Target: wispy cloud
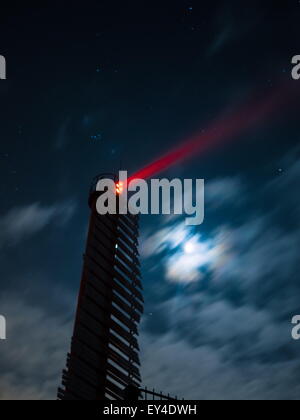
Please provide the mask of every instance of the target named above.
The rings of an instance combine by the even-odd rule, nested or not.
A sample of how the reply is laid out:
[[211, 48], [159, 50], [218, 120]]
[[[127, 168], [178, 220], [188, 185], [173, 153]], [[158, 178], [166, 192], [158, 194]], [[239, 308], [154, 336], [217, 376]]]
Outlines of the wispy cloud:
[[258, 24], [260, 24], [265, 14], [257, 8], [248, 8], [246, 15], [240, 10], [228, 3], [224, 3], [219, 9], [215, 17], [213, 25], [214, 29], [214, 34], [213, 39], [208, 48], [207, 54], [209, 58], [217, 54], [230, 44], [239, 43], [249, 32], [253, 31]]
[[76, 206], [74, 200], [56, 204], [50, 206], [43, 206], [39, 203], [35, 203], [28, 205], [14, 208], [0, 218], [0, 247], [6, 245], [15, 245], [24, 239], [38, 233], [51, 223], [55, 223], [62, 226], [71, 218], [75, 210]]
[[70, 308], [66, 308], [65, 317], [48, 312], [40, 306], [32, 306], [19, 297], [9, 295], [1, 298], [0, 303], [1, 311], [5, 314], [7, 321], [7, 341], [1, 342], [0, 351], [0, 400], [34, 400], [55, 399], [61, 371], [65, 363], [66, 351], [69, 346], [72, 324], [70, 314]]
[[206, 204], [214, 208], [222, 207], [226, 205], [235, 206], [244, 202], [244, 198], [247, 192], [246, 185], [241, 177], [229, 177], [225, 178], [221, 178], [213, 180], [208, 183], [205, 188], [205, 198]]
[[[186, 340], [183, 336], [179, 337], [171, 333], [161, 336], [142, 335], [142, 374], [144, 383], [149, 387], [154, 386], [159, 390], [181, 398], [200, 400], [298, 400], [300, 389], [295, 373], [298, 372], [299, 359], [283, 360], [273, 363], [265, 363], [261, 360], [254, 360], [244, 363], [227, 358], [231, 348], [228, 336], [226, 339], [229, 345], [225, 342], [224, 346], [211, 347], [209, 343], [197, 347]], [[234, 335], [233, 325], [246, 325], [236, 318], [227, 325], [223, 324], [225, 331], [232, 330], [232, 335]], [[273, 343], [278, 337], [278, 330], [271, 325], [269, 330], [261, 331], [261, 334], [274, 334]], [[258, 343], [241, 342], [243, 347], [248, 347], [249, 351], [253, 350], [252, 346], [257, 347], [265, 344], [259, 339]], [[212, 333], [216, 338], [219, 332], [214, 325], [210, 325]], [[264, 354], [264, 358], [269, 353], [270, 358], [274, 349], [270, 346]], [[200, 337], [202, 333], [199, 327], [196, 332]], [[193, 317], [198, 320], [197, 312], [193, 312]], [[189, 331], [195, 326], [196, 322], [189, 326]], [[235, 347], [232, 354], [239, 355]], [[222, 312], [217, 316], [222, 319]], [[200, 326], [204, 325], [201, 321]]]

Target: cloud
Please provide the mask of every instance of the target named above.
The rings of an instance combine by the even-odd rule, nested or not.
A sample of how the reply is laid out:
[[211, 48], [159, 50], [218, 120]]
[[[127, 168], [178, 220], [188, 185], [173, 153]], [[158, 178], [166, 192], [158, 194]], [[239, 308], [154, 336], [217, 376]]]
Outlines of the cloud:
[[[205, 237], [197, 232], [196, 227], [189, 227], [178, 218], [164, 218], [165, 225], [153, 234], [144, 235], [141, 241], [141, 254], [144, 259], [152, 258], [161, 254], [160, 264], [163, 263], [166, 279], [172, 282], [183, 283], [195, 282], [203, 279], [203, 270], [212, 269], [220, 264], [223, 260], [227, 259], [227, 250], [226, 241], [224, 241], [224, 232], [218, 232], [212, 237]], [[244, 195], [244, 186], [242, 181], [238, 177], [232, 178], [218, 179], [207, 183], [205, 190], [205, 205], [213, 209], [217, 209], [227, 206], [235, 206], [242, 204]]]
[[202, 270], [212, 269], [218, 263], [218, 259], [225, 253], [225, 247], [215, 241], [207, 240], [202, 239], [201, 235], [197, 234], [190, 234], [190, 235], [173, 255], [166, 257], [166, 279], [179, 283], [189, 283], [201, 280], [205, 275]]
[[[180, 397], [202, 399], [299, 399], [300, 388], [298, 379], [300, 362], [299, 353], [299, 343], [291, 339], [291, 320], [294, 315], [300, 313], [299, 255], [300, 243], [300, 197], [298, 193], [298, 182], [300, 175], [300, 154], [293, 152], [278, 165], [284, 170], [264, 185], [256, 185], [255, 191], [239, 178], [224, 181], [227, 186], [232, 185], [222, 201], [223, 183], [221, 179], [208, 184], [206, 188], [211, 190], [206, 196], [209, 201], [208, 219], [214, 218], [215, 223], [201, 239], [211, 244], [213, 249], [218, 246], [220, 252], [207, 264], [208, 270], [201, 272], [196, 282], [178, 287], [176, 293], [161, 293], [159, 301], [151, 302], [152, 317], [144, 319], [142, 338], [143, 381], [150, 387], [155, 386]], [[144, 258], [155, 262], [157, 257], [165, 265], [169, 259], [173, 265], [175, 276], [181, 274], [187, 278], [193, 271], [193, 264], [197, 264], [197, 255], [189, 261], [178, 258], [177, 248], [168, 247], [172, 232], [185, 242], [186, 238], [181, 231], [185, 227], [174, 220], [153, 236], [149, 235]], [[159, 283], [166, 283], [171, 280], [165, 274]], [[239, 207], [238, 218], [231, 216], [236, 213], [237, 203]], [[199, 258], [203, 258], [208, 250], [204, 250]], [[154, 327], [162, 324], [166, 327], [161, 329]]]
[[157, 306], [153, 315], [159, 319], [160, 312], [167, 318], [167, 332], [160, 334], [149, 332], [144, 321], [141, 337], [143, 382], [149, 387], [155, 386], [158, 390], [189, 399], [222, 399], [226, 400], [247, 399], [299, 399], [300, 386], [297, 379], [299, 368], [298, 343], [291, 341], [291, 324], [287, 322], [279, 322], [269, 310], [259, 309], [247, 303], [241, 306], [236, 306], [222, 298], [204, 293], [188, 295], [181, 294]]
[[207, 54], [208, 57], [212, 57], [222, 51], [225, 47], [232, 46], [244, 39], [251, 31], [255, 30], [256, 26], [259, 25], [264, 17], [263, 13], [256, 7], [247, 9], [247, 14], [246, 18], [240, 10], [236, 8], [232, 8], [230, 4], [227, 3], [219, 8], [218, 12], [215, 16], [213, 24], [214, 30], [214, 35], [211, 43], [208, 47]]
[[228, 24], [222, 28], [215, 36], [215, 37], [208, 50], [208, 56], [212, 56], [216, 54], [228, 43], [233, 39], [235, 32], [233, 26], [230, 24]]
[[206, 205], [209, 205], [214, 208], [219, 208], [226, 205], [235, 206], [244, 202], [244, 197], [246, 193], [246, 187], [244, 183], [240, 177], [226, 177], [228, 178], [216, 179], [208, 183], [205, 187], [205, 199]]
[[[56, 398], [56, 391], [61, 379], [61, 372], [65, 365], [67, 352], [69, 348], [75, 307], [74, 289], [66, 289], [62, 281], [62, 275], [56, 267], [50, 272], [44, 273], [46, 257], [40, 266], [39, 259], [29, 260], [23, 259], [23, 253], [19, 252], [18, 245], [23, 245], [23, 241], [36, 235], [44, 230], [49, 226], [53, 226], [59, 229], [63, 228], [73, 215], [77, 204], [73, 201], [64, 201], [50, 206], [44, 206], [38, 203], [17, 207], [12, 209], [0, 218], [0, 247], [16, 246], [16, 253], [11, 261], [4, 253], [2, 263], [10, 272], [9, 281], [3, 285], [0, 295], [0, 314], [5, 316], [7, 325], [7, 341], [0, 341], [0, 399], [20, 400], [40, 400]], [[31, 241], [32, 258], [36, 258], [36, 250], [39, 244], [39, 238], [36, 242]], [[14, 272], [15, 265], [21, 267], [20, 271]]]
[[1, 372], [0, 383], [0, 400], [33, 400], [56, 399], [56, 392], [59, 385], [60, 376], [66, 360], [66, 352], [69, 346], [73, 321], [70, 321], [72, 312], [67, 307], [64, 316], [49, 312], [38, 305], [33, 306], [20, 298], [10, 295], [1, 298], [0, 303], [1, 312], [7, 319], [7, 341], [0, 341], [0, 368]]
[[221, 349], [217, 349], [206, 346], [196, 347], [189, 344], [183, 338], [179, 339], [171, 333], [160, 337], [154, 337], [150, 335], [143, 336], [142, 351], [142, 374], [144, 382], [149, 388], [155, 386], [157, 390], [181, 398], [199, 400], [299, 400], [300, 385], [296, 379], [299, 372], [299, 360], [284, 361], [273, 364], [266, 364], [254, 361], [246, 365], [241, 365], [225, 358]]
[[[176, 215], [175, 217], [165, 216], [162, 219], [162, 227], [153, 234], [150, 233], [142, 235], [141, 246], [141, 252], [144, 258], [160, 253], [165, 250], [168, 246], [174, 249], [184, 241], [186, 240], [189, 231], [194, 230], [191, 228], [186, 228], [185, 223], [181, 222], [180, 218]], [[243, 197], [246, 195], [247, 190], [242, 179], [238, 177], [228, 177], [226, 178], [213, 180], [205, 184], [205, 206], [215, 209], [227, 206], [235, 207], [236, 205], [241, 204], [245, 201]]]
[[163, 227], [153, 234], [144, 235], [141, 239], [141, 243], [140, 250], [142, 257], [147, 258], [159, 254], [164, 251], [169, 247], [172, 249], [174, 249], [180, 245], [186, 238], [186, 231], [184, 222], [179, 224]]
[[197, 281], [202, 277], [201, 272], [201, 268], [212, 263], [214, 257], [218, 251], [210, 241], [204, 241], [199, 234], [196, 234], [192, 228], [186, 226], [184, 222], [180, 222], [174, 223], [167, 227], [163, 228], [153, 235], [151, 235], [142, 241], [141, 253], [144, 258], [150, 258], [156, 255], [163, 254], [160, 262], [164, 265], [166, 279], [172, 282], [183, 283], [187, 283]]
[[46, 207], [41, 205], [40, 203], [34, 203], [29, 205], [11, 209], [7, 214], [0, 217], [0, 247], [6, 245], [15, 245], [24, 239], [33, 235], [44, 229], [47, 226], [52, 223], [56, 223], [62, 227], [72, 216], [75, 210], [75, 203], [72, 201], [65, 202]]

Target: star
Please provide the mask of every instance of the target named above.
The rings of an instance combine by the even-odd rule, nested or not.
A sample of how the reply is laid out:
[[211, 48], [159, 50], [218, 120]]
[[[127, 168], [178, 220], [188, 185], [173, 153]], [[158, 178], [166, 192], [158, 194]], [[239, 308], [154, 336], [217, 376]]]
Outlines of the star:
[[102, 140], [102, 135], [101, 134], [97, 134], [95, 135], [91, 135], [90, 138], [92, 140]]

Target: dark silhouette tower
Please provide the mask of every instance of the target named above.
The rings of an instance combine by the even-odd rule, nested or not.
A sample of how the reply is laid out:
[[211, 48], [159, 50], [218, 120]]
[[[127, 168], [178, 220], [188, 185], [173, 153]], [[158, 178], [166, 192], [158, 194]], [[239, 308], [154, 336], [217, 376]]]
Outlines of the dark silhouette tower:
[[95, 178], [89, 197], [89, 204], [91, 211], [89, 228], [75, 322], [70, 352], [67, 358], [67, 366], [63, 373], [62, 386], [58, 391], [58, 400], [87, 400], [122, 399], [126, 398], [126, 390], [139, 387], [141, 380], [139, 370], [139, 362], [137, 337], [138, 333], [137, 329], [143, 309], [142, 285], [140, 278], [138, 246], [138, 217], [131, 215], [110, 215], [100, 216], [96, 210], [96, 202], [99, 195], [95, 188], [99, 179], [109, 177], [118, 182], [114, 176], [106, 174]]

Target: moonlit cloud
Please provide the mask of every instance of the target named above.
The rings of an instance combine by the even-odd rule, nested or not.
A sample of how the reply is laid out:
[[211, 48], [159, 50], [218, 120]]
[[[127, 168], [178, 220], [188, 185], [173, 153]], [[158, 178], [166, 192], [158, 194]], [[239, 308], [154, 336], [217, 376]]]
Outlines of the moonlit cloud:
[[[200, 281], [203, 277], [204, 273], [208, 271], [216, 272], [224, 265], [228, 266], [232, 257], [231, 253], [232, 247], [231, 241], [233, 237], [230, 233], [232, 228], [223, 226], [217, 228], [208, 238], [199, 233], [199, 229], [187, 226], [178, 216], [174, 217], [164, 217], [162, 227], [154, 233], [143, 237], [141, 241], [141, 254], [146, 260], [160, 255], [162, 261], [166, 279], [171, 282], [176, 283], [188, 283]], [[211, 209], [217, 209], [227, 206], [234, 207], [243, 203], [244, 191], [245, 187], [243, 181], [238, 177], [229, 177], [222, 179], [218, 179], [208, 182], [205, 187], [205, 205]]]
[[196, 233], [194, 228], [186, 226], [184, 222], [176, 222], [169, 226], [160, 230], [155, 234], [147, 238], [142, 249], [142, 255], [145, 257], [162, 254], [164, 255], [163, 259], [166, 279], [172, 282], [183, 283], [195, 282], [201, 280], [203, 274], [203, 270], [212, 269], [220, 264], [221, 260], [226, 257], [226, 248], [222, 242], [223, 237], [217, 235], [211, 239], [205, 238], [198, 233]]
[[189, 283], [201, 280], [203, 274], [201, 270], [208, 268], [212, 268], [216, 263], [222, 252], [220, 245], [212, 241], [202, 239], [199, 234], [195, 234], [186, 240], [178, 250], [171, 257], [167, 258], [166, 265], [166, 278], [171, 281], [183, 283]]

